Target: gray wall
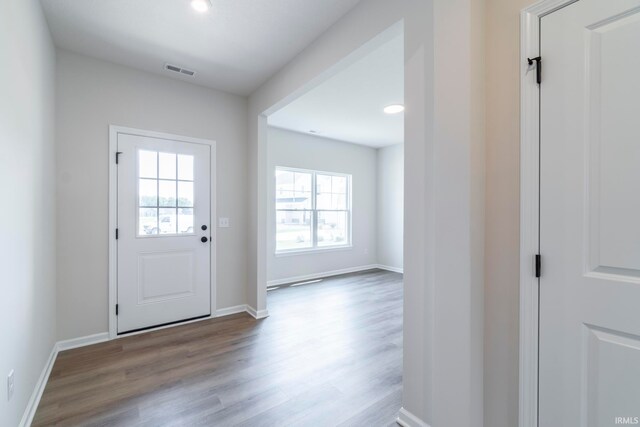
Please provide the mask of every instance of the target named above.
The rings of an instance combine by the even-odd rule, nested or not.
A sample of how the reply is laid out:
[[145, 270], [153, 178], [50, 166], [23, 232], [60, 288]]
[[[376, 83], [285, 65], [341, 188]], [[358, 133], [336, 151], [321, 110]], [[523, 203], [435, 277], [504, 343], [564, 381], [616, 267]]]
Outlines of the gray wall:
[[377, 264], [398, 269], [403, 269], [404, 193], [404, 144], [400, 144], [392, 146], [385, 147], [378, 150], [377, 203]]
[[[0, 327], [2, 331], [0, 347], [0, 426], [17, 426], [56, 340], [55, 245], [55, 214], [54, 94], [55, 52], [39, 3], [34, 0], [0, 2], [0, 144], [0, 191], [3, 202], [0, 212], [0, 262], [2, 297], [0, 301]], [[7, 402], [6, 379], [11, 369], [15, 369], [15, 392], [11, 401]]]
[[246, 232], [247, 214], [247, 102], [244, 98], [98, 60], [64, 51], [58, 51], [57, 74], [57, 147], [58, 175], [57, 197], [58, 229], [57, 251], [58, 261], [58, 336], [60, 340], [108, 331], [107, 305], [108, 301], [108, 131], [111, 124], [215, 140], [217, 144], [217, 215], [230, 218], [231, 228], [218, 229], [217, 288], [217, 309], [245, 303], [247, 236]]
[[352, 248], [335, 251], [279, 256], [275, 256], [275, 209], [273, 197], [269, 197], [270, 203], [267, 213], [269, 228], [269, 237], [267, 255], [267, 276], [269, 281], [289, 278], [369, 265], [377, 263], [376, 250], [376, 205], [377, 149], [275, 128], [269, 128], [268, 137], [268, 160], [267, 175], [269, 195], [275, 193], [273, 176], [276, 166], [283, 166], [307, 169], [351, 174], [353, 190], [352, 195]]

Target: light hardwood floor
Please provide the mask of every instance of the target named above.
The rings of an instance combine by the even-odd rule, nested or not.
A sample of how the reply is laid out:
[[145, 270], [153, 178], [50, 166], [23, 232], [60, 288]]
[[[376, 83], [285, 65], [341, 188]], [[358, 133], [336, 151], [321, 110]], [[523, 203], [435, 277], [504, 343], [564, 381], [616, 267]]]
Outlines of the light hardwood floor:
[[378, 270], [328, 278], [316, 284], [280, 288], [268, 292], [269, 318], [257, 321], [245, 313], [147, 333], [60, 353], [55, 363], [34, 420], [33, 426], [334, 426], [393, 426], [401, 405], [402, 361], [402, 275]]

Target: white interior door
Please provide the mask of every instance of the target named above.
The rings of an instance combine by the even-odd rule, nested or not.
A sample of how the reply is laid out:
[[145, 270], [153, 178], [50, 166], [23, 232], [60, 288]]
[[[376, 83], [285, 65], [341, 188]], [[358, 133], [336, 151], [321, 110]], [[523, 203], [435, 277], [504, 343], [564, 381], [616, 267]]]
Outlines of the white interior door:
[[121, 333], [210, 315], [211, 239], [211, 184], [210, 145], [119, 133], [117, 144], [118, 154], [117, 237], [117, 301], [118, 305], [117, 330]]
[[540, 427], [607, 426], [638, 424], [640, 415], [640, 0], [581, 0], [541, 18], [541, 53], [543, 68], [541, 90], [541, 121], [540, 246], [542, 257], [540, 288], [539, 421]]

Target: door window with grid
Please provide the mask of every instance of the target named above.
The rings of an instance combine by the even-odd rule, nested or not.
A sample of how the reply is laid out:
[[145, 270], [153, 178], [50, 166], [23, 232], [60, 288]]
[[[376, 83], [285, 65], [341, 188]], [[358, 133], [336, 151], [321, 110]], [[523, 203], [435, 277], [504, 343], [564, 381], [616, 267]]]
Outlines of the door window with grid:
[[276, 218], [276, 252], [290, 252], [350, 246], [351, 242], [351, 175], [278, 167], [275, 172], [276, 188], [275, 194]]
[[145, 150], [138, 150], [138, 236], [168, 235], [193, 234], [194, 198], [194, 156]]

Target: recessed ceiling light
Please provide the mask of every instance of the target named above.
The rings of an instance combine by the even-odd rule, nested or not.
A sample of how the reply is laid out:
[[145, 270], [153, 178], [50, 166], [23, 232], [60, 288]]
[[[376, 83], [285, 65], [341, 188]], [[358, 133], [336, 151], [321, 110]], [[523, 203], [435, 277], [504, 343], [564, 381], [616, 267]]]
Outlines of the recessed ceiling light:
[[210, 0], [191, 0], [191, 5], [193, 9], [200, 13], [204, 13], [208, 11], [211, 7], [211, 5]]
[[397, 114], [403, 112], [405, 109], [404, 105], [398, 104], [394, 104], [392, 105], [386, 106], [383, 111], [387, 114]]

